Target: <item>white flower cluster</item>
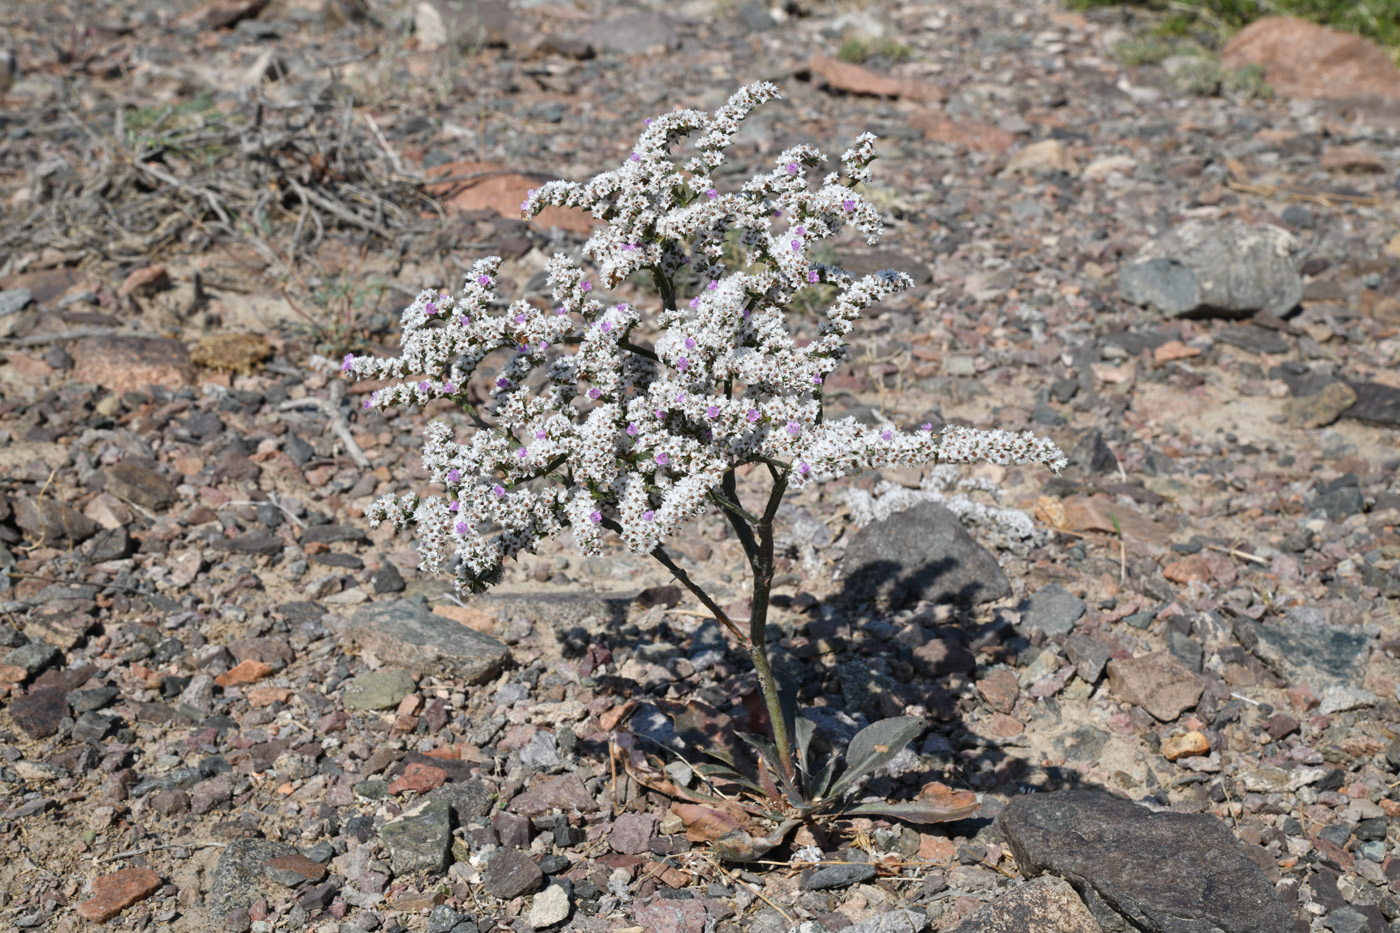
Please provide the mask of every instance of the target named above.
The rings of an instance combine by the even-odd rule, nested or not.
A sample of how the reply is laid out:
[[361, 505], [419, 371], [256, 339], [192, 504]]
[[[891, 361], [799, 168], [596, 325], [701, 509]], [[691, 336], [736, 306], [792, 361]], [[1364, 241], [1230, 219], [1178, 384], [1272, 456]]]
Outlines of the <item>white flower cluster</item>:
[[[367, 409], [449, 398], [469, 414], [476, 429], [464, 442], [443, 422], [430, 425], [423, 448], [423, 465], [445, 496], [384, 498], [370, 507], [370, 521], [417, 525], [424, 568], [452, 570], [459, 585], [478, 591], [498, 579], [504, 560], [569, 527], [584, 553], [600, 553], [604, 530], [617, 533], [630, 551], [644, 554], [710, 506], [724, 474], [736, 465], [764, 461], [787, 475], [790, 486], [871, 468], [936, 461], [1064, 464], [1062, 452], [1047, 440], [995, 431], [871, 428], [853, 420], [824, 421], [821, 384], [846, 354], [846, 337], [859, 313], [913, 283], [902, 272], [886, 271], [860, 278], [813, 260], [816, 243], [851, 225], [875, 243], [883, 230], [877, 211], [853, 187], [869, 177], [875, 137], [865, 133], [843, 157], [844, 177], [832, 172], [814, 190], [806, 173], [826, 157], [808, 145], [791, 148], [736, 192], [720, 192], [711, 178], [740, 123], [755, 106], [778, 96], [772, 84], [758, 83], [740, 91], [713, 115], [686, 110], [654, 118], [620, 168], [582, 184], [554, 181], [530, 193], [521, 210], [529, 217], [551, 204], [584, 209], [604, 221], [583, 247], [604, 285], [611, 288], [639, 272], [651, 275], [661, 294], [654, 347], [633, 343], [641, 309], [596, 300], [588, 273], [560, 254], [546, 268], [555, 307], [543, 311], [523, 301], [493, 311], [498, 257], [477, 262], [458, 296], [426, 290], [403, 313], [402, 355], [394, 358], [346, 357], [342, 368], [356, 376], [394, 381], [369, 397]], [[799, 347], [786, 327], [785, 309], [798, 291], [821, 284], [836, 289], [816, 340]], [[480, 411], [473, 406], [468, 383], [479, 363], [498, 350], [510, 354]], [[669, 152], [685, 137], [693, 137], [694, 156], [679, 167]], [[742, 251], [739, 272], [724, 266], [732, 230]]]

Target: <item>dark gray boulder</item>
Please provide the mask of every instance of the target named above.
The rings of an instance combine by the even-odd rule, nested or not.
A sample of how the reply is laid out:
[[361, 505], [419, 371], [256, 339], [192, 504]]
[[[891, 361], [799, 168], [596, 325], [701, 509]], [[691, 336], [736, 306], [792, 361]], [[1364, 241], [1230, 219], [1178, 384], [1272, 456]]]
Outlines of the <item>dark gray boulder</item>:
[[1154, 238], [1119, 272], [1119, 287], [1124, 298], [1136, 304], [1151, 306], [1169, 316], [1205, 316], [1246, 317], [1263, 310], [1279, 317], [1297, 305], [1303, 296], [1303, 283], [1291, 255], [1297, 241], [1283, 228], [1232, 221], [1191, 220]]
[[1048, 874], [1063, 878], [1075, 889], [1104, 931], [1130, 930], [1154, 933], [1293, 933], [1293, 919], [1271, 883], [1227, 827], [1211, 815], [1158, 812], [1101, 792], [1073, 790], [1020, 797], [1009, 803], [998, 820], [1024, 877]]
[[920, 601], [948, 602], [969, 606], [1004, 598], [1010, 594], [1010, 585], [995, 557], [972, 538], [959, 519], [941, 504], [925, 502], [868, 525], [851, 537], [840, 569], [846, 585], [845, 598], [851, 604], [874, 603], [883, 612]]

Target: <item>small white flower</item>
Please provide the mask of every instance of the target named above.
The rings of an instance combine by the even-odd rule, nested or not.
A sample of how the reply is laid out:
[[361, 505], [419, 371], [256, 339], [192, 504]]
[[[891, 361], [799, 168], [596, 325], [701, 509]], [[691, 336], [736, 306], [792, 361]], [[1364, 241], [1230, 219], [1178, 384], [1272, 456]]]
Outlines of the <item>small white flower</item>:
[[[867, 427], [851, 419], [823, 420], [823, 382], [847, 355], [846, 337], [864, 310], [913, 284], [908, 275], [890, 270], [855, 278], [839, 268], [813, 263], [821, 242], [853, 227], [874, 244], [884, 230], [877, 210], [854, 187], [870, 177], [875, 137], [866, 132], [841, 157], [844, 172], [815, 181], [807, 171], [827, 158], [812, 146], [794, 145], [742, 186], [712, 180], [745, 116], [778, 93], [764, 81], [741, 90], [713, 114], [683, 109], [652, 119], [620, 166], [583, 183], [554, 181], [531, 191], [521, 209], [529, 217], [551, 204], [581, 209], [602, 220], [583, 247], [590, 269], [559, 253], [546, 263], [553, 302], [543, 311], [521, 300], [504, 309], [495, 292], [502, 260], [493, 256], [473, 264], [457, 296], [426, 290], [402, 313], [402, 353], [396, 357], [349, 356], [341, 364], [351, 375], [390, 382], [372, 393], [365, 408], [380, 410], [450, 397], [467, 411], [472, 425], [461, 438], [445, 421], [428, 425], [422, 451], [423, 468], [449, 495], [384, 497], [367, 509], [371, 524], [416, 525], [423, 567], [453, 573], [459, 586], [477, 591], [500, 579], [503, 562], [568, 529], [584, 554], [601, 554], [606, 535], [616, 534], [632, 553], [648, 553], [713, 504], [712, 494], [730, 468], [762, 460], [779, 465], [793, 487], [873, 468], [934, 462], [1042, 463], [1058, 469], [1066, 460], [1054, 443], [1032, 436], [951, 426], [941, 431]], [[835, 293], [813, 340], [799, 347], [787, 325], [786, 308], [815, 271]], [[663, 307], [602, 302], [596, 295], [638, 274], [663, 280], [673, 300]], [[632, 336], [646, 316], [661, 328], [650, 349]], [[681, 138], [691, 138], [694, 155], [681, 166], [669, 154]], [[728, 268], [733, 232], [742, 251], [738, 268]]]

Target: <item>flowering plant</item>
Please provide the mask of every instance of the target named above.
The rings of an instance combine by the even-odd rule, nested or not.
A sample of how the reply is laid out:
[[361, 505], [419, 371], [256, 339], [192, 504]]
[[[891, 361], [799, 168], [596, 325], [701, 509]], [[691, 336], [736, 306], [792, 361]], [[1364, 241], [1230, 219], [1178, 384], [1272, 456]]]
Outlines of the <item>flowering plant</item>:
[[[603, 222], [583, 246], [601, 286], [611, 289], [638, 273], [649, 276], [660, 296], [655, 308], [598, 299], [591, 275], [562, 253], [547, 262], [553, 306], [541, 309], [521, 300], [497, 311], [495, 256], [476, 263], [459, 295], [426, 290], [404, 311], [400, 357], [345, 357], [344, 369], [357, 376], [400, 380], [371, 394], [364, 406], [379, 409], [448, 399], [461, 408], [474, 429], [465, 441], [444, 421], [426, 428], [422, 465], [446, 494], [387, 496], [372, 504], [369, 521], [417, 526], [424, 569], [451, 571], [460, 587], [476, 593], [500, 579], [504, 561], [569, 528], [584, 554], [601, 554], [605, 533], [614, 534], [630, 552], [653, 554], [723, 624], [752, 658], [771, 721], [773, 770], [790, 786], [803, 768], [792, 711], [785, 710], [766, 653], [766, 617], [774, 570], [774, 519], [787, 489], [867, 469], [930, 462], [1065, 463], [1057, 446], [1032, 435], [925, 425], [907, 431], [823, 418], [823, 381], [846, 357], [846, 337], [862, 310], [914, 284], [903, 272], [884, 271], [857, 279], [839, 267], [815, 261], [815, 245], [852, 225], [873, 245], [884, 231], [877, 211], [856, 189], [871, 176], [875, 137], [867, 132], [841, 158], [845, 174], [831, 173], [814, 186], [807, 175], [827, 158], [812, 146], [796, 145], [736, 191], [722, 191], [712, 177], [741, 122], [758, 105], [779, 96], [773, 84], [756, 83], [735, 93], [714, 115], [683, 109], [651, 119], [622, 165], [583, 184], [556, 180], [530, 192], [521, 209], [528, 218], [550, 205], [584, 209]], [[751, 611], [745, 631], [669, 557], [664, 542], [691, 518], [718, 507], [737, 535], [753, 571]], [[785, 309], [799, 291], [821, 284], [836, 290], [815, 339], [800, 346], [786, 327]], [[766, 504], [752, 511], [739, 500], [736, 470], [760, 463], [772, 480]], [[510, 357], [476, 396], [469, 384], [482, 361], [501, 350]], [[671, 149], [691, 136], [694, 154], [680, 165]], [[725, 265], [735, 234], [742, 259], [737, 270]], [[650, 314], [658, 334], [650, 344], [642, 337]]]

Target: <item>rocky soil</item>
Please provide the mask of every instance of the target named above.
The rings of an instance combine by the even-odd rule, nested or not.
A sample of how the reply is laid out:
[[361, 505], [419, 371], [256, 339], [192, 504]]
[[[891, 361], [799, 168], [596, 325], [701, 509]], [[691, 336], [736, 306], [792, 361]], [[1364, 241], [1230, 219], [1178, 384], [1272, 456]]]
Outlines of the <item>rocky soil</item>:
[[[1269, 97], [1256, 86], [1206, 97], [1181, 90], [1172, 63], [1128, 67], [1110, 54], [1135, 24], [1111, 9], [1085, 17], [1044, 2], [840, 5], [525, 3], [217, 0], [204, 6], [116, 0], [78, 6], [23, 4], [0, 13], [17, 61], [0, 116], [0, 867], [0, 928], [17, 929], [572, 931], [1182, 931], [1394, 931], [1400, 914], [1400, 528], [1400, 73], [1289, 73]], [[928, 728], [860, 792], [897, 800], [934, 781], [979, 794], [976, 816], [932, 827], [847, 819], [742, 866], [709, 857], [707, 829], [629, 776], [617, 749], [665, 747], [677, 707], [698, 700], [746, 727], [755, 686], [745, 661], [660, 567], [618, 552], [586, 560], [563, 541], [520, 562], [492, 595], [466, 601], [417, 570], [412, 541], [362, 518], [373, 496], [423, 485], [419, 431], [448, 410], [364, 415], [331, 359], [395, 346], [396, 311], [422, 286], [455, 284], [473, 258], [502, 254], [514, 294], [541, 300], [547, 254], [581, 244], [587, 219], [560, 212], [527, 227], [513, 213], [523, 189], [549, 177], [584, 178], [624, 158], [642, 118], [677, 105], [710, 109], [755, 78], [783, 90], [737, 140], [734, 185], [799, 140], [838, 154], [864, 129], [882, 137], [873, 190], [891, 231], [877, 251], [844, 244], [833, 258], [854, 271], [901, 267], [919, 286], [860, 324], [850, 363], [828, 382], [831, 411], [870, 420], [1036, 429], [1073, 453], [1064, 475], [995, 467], [872, 474], [794, 496], [785, 510], [773, 653], [821, 730], [838, 746], [869, 720], [925, 716]], [[713, 515], [672, 545], [678, 563], [742, 616], [747, 580], [737, 544]], [[1283, 72], [1318, 35], [1287, 25], [1225, 55]], [[862, 34], [863, 66], [834, 56]]]

